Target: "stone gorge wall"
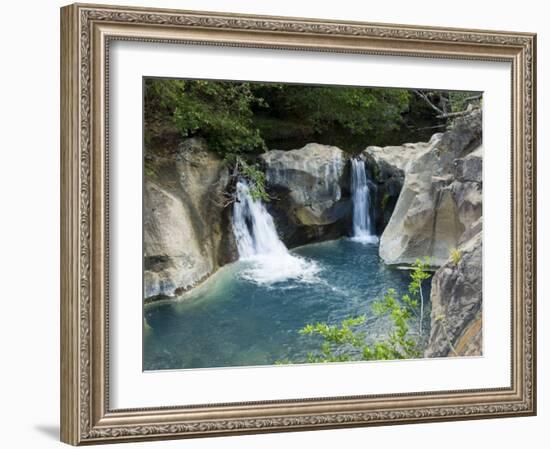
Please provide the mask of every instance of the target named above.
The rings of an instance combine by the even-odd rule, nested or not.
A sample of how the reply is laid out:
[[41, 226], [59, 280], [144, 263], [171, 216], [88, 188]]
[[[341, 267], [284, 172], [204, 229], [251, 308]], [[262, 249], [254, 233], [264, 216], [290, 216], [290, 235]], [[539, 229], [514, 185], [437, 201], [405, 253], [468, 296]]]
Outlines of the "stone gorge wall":
[[433, 136], [428, 143], [408, 144], [398, 147], [369, 147], [362, 153], [378, 186], [377, 209], [384, 212], [384, 202], [395, 207], [377, 220], [384, 225], [388, 215], [391, 215], [382, 233], [379, 254], [387, 264], [410, 264], [418, 258], [430, 257], [431, 264], [438, 269], [432, 279], [431, 302], [431, 333], [425, 356], [432, 357], [455, 355], [481, 355], [482, 263], [482, 163], [483, 150], [481, 144], [482, 112], [477, 108], [466, 116], [456, 120], [450, 130]]
[[144, 296], [146, 301], [172, 297], [193, 287], [213, 273], [219, 267], [238, 258], [231, 228], [230, 208], [224, 208], [225, 193], [229, 180], [229, 175], [220, 158], [207, 150], [205, 142], [199, 139], [186, 139], [167, 157], [158, 157], [147, 162], [149, 172], [145, 178], [144, 197]]
[[391, 146], [383, 147], [369, 146], [361, 153], [361, 157], [365, 160], [366, 167], [371, 179], [376, 186], [374, 202], [374, 217], [377, 234], [382, 234], [389, 222], [394, 210], [405, 180], [405, 174], [411, 164], [421, 152], [425, 151], [430, 145], [430, 143], [420, 142], [418, 143], [406, 143], [400, 146]]
[[[403, 186], [391, 217], [381, 237], [380, 248], [380, 255], [387, 264], [405, 264], [412, 263], [418, 258], [429, 256], [433, 265], [440, 266], [448, 259], [450, 251], [456, 248], [462, 235], [481, 215], [481, 112], [478, 110], [462, 120], [457, 120], [451, 130], [441, 134], [435, 134], [427, 145], [417, 144], [414, 148], [414, 153], [407, 164]], [[403, 146], [403, 153], [411, 150]]]
[[482, 217], [463, 235], [457, 249], [458, 255], [456, 259], [449, 258], [436, 272], [432, 280], [431, 300], [432, 304], [430, 338], [425, 353], [425, 357], [433, 357], [467, 355], [473, 356], [482, 354]]

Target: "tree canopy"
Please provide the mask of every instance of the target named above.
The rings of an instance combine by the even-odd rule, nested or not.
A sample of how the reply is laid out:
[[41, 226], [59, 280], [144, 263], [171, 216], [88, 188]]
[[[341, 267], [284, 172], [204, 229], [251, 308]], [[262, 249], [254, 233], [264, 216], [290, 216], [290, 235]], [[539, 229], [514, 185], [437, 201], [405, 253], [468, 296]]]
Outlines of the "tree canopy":
[[[205, 137], [211, 149], [221, 154], [247, 152], [265, 149], [265, 144], [253, 122], [253, 106], [264, 106], [264, 100], [254, 94], [249, 83], [217, 82], [200, 80], [148, 79], [145, 84], [145, 111], [146, 131], [152, 132], [165, 121], [164, 125], [172, 125], [183, 137], [198, 136]], [[152, 137], [146, 134], [146, 139]]]
[[397, 129], [403, 123], [402, 114], [408, 110], [411, 93], [403, 89], [324, 86], [289, 84], [167, 79], [152, 78], [145, 81], [145, 107], [146, 139], [150, 139], [160, 132], [168, 130], [178, 133], [182, 136], [201, 136], [207, 140], [210, 148], [222, 155], [259, 152], [287, 140], [292, 144], [303, 144], [314, 140], [322, 143], [346, 145], [346, 136], [360, 136], [364, 147], [366, 137], [371, 144], [380, 135]]
[[448, 119], [466, 107], [471, 100], [480, 101], [481, 93], [369, 87], [361, 87], [276, 83], [146, 78], [144, 89], [145, 138], [147, 143], [170, 136], [185, 137], [200, 136], [206, 139], [210, 148], [224, 157], [262, 152], [267, 149], [284, 149], [298, 148], [310, 142], [335, 145], [353, 153], [363, 149], [368, 145], [399, 145], [405, 142], [428, 140], [432, 134], [445, 127]]

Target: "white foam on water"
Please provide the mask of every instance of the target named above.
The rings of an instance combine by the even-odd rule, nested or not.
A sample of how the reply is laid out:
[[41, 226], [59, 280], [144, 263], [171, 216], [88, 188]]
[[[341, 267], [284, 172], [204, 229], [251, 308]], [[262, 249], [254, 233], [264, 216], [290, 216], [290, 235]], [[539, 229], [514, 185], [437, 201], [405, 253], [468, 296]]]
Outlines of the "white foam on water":
[[350, 238], [350, 240], [364, 244], [376, 244], [379, 242], [379, 238], [375, 235], [364, 234], [362, 235], [357, 235]]
[[317, 275], [321, 270], [320, 266], [316, 263], [307, 259], [287, 253], [287, 255], [276, 255], [268, 254], [252, 256], [243, 260], [247, 266], [240, 272], [240, 277], [259, 285], [268, 286], [285, 282], [292, 281], [304, 283], [318, 283], [320, 280]]

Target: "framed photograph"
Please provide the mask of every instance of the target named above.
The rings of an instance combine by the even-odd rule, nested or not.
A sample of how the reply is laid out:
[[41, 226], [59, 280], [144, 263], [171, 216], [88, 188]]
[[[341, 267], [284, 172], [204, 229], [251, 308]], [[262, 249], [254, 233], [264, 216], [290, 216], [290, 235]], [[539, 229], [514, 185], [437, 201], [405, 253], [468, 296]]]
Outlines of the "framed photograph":
[[76, 4], [61, 8], [61, 170], [62, 182], [61, 313], [61, 440], [74, 445], [98, 443], [532, 415], [536, 413], [536, 239], [535, 132], [536, 36], [528, 33], [444, 28]]

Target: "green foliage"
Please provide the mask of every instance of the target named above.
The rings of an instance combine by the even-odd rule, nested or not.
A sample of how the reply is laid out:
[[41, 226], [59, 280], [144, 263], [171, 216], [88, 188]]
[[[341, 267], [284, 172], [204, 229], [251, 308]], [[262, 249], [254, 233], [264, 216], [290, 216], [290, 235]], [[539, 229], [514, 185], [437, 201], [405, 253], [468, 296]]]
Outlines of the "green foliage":
[[279, 360], [278, 360], [273, 364], [278, 365], [287, 365], [292, 364], [291, 360], [287, 358]]
[[417, 347], [417, 339], [409, 334], [409, 323], [412, 317], [416, 315], [416, 310], [418, 303], [407, 295], [403, 295], [400, 301], [398, 300], [394, 289], [389, 289], [384, 296], [383, 301], [378, 301], [373, 304], [373, 310], [376, 315], [389, 315], [393, 323], [394, 328], [385, 341], [380, 341], [370, 345], [365, 345], [363, 357], [364, 360], [379, 360], [413, 358], [418, 357], [420, 353]]
[[448, 96], [451, 109], [451, 112], [459, 112], [466, 109], [469, 103], [477, 102], [481, 102], [481, 97], [480, 93], [476, 92], [462, 91], [449, 91]]
[[160, 176], [160, 169], [159, 164], [156, 163], [155, 159], [146, 156], [143, 160], [143, 174], [145, 178], [151, 181], [155, 182], [159, 180]]
[[205, 138], [210, 149], [223, 156], [230, 154], [256, 153], [266, 150], [266, 142], [279, 139], [288, 140], [293, 136], [302, 139], [302, 143], [313, 141], [331, 144], [342, 144], [336, 136], [359, 136], [363, 146], [367, 139], [371, 144], [376, 142], [376, 136], [396, 130], [402, 123], [401, 114], [408, 110], [411, 93], [403, 89], [324, 86], [311, 86], [284, 84], [197, 80], [157, 79], [146, 79], [144, 92], [145, 142], [149, 144], [156, 135], [175, 132], [184, 137], [200, 136]]
[[323, 323], [309, 324], [299, 331], [303, 335], [319, 335], [323, 338], [323, 342], [319, 354], [312, 353], [308, 354], [308, 363], [352, 361], [355, 355], [360, 354], [365, 341], [365, 334], [354, 329], [365, 322], [366, 316], [362, 316], [349, 318], [345, 320], [339, 325], [330, 325]]
[[153, 181], [157, 179], [158, 175], [156, 171], [154, 166], [146, 161], [144, 165], [144, 174], [146, 178]]
[[455, 265], [458, 265], [459, 261], [460, 262], [462, 255], [461, 251], [459, 249], [455, 248], [450, 251], [450, 258]]
[[[340, 324], [332, 325], [322, 322], [307, 325], [298, 332], [303, 335], [321, 337], [321, 346], [318, 351], [308, 354], [307, 363], [339, 362], [369, 360], [386, 360], [415, 358], [421, 355], [419, 347], [419, 336], [411, 333], [410, 328], [412, 319], [419, 316], [419, 299], [421, 295], [422, 282], [430, 277], [427, 271], [429, 267], [429, 259], [422, 261], [417, 259], [413, 265], [413, 270], [410, 275], [411, 281], [408, 288], [408, 292], [399, 299], [394, 289], [389, 289], [382, 299], [374, 302], [372, 308], [374, 315], [379, 317], [388, 316], [391, 320], [393, 327], [391, 331], [385, 338], [378, 341], [368, 342], [365, 331], [358, 328], [366, 322], [366, 315], [344, 319]], [[289, 364], [290, 360], [286, 359], [281, 364]]]
[[270, 202], [270, 197], [265, 189], [266, 179], [265, 173], [259, 169], [257, 165], [248, 163], [241, 158], [237, 158], [237, 170], [241, 176], [247, 179], [251, 196], [254, 200], [260, 200], [264, 202]]
[[239, 83], [199, 80], [147, 79], [145, 85], [146, 121], [147, 125], [147, 114], [154, 114], [156, 108], [161, 109], [183, 137], [200, 136], [205, 137], [210, 149], [222, 155], [229, 153], [237, 154], [265, 149], [265, 144], [253, 123], [253, 117], [252, 106], [265, 106], [264, 100], [253, 94], [250, 83]]
[[340, 127], [353, 134], [363, 134], [369, 131], [393, 130], [398, 127], [402, 113], [407, 110], [410, 97], [409, 91], [403, 89], [320, 86], [292, 85], [274, 85], [262, 84], [256, 86], [256, 91], [268, 98], [270, 106], [275, 116], [300, 117], [301, 123], [319, 134], [335, 127]]
[[411, 273], [411, 277], [412, 281], [409, 285], [409, 293], [414, 296], [419, 296], [421, 291], [421, 287], [422, 281], [427, 279], [431, 276], [427, 271], [430, 266], [429, 262], [429, 258], [425, 258], [423, 261], [417, 258], [413, 265], [413, 270]]
[[430, 277], [429, 273], [427, 271], [430, 266], [428, 256], [422, 261], [418, 258], [413, 265], [413, 269], [411, 276], [412, 281], [409, 285], [409, 294], [415, 299], [411, 299], [408, 295], [404, 295], [403, 299], [417, 302], [418, 298], [420, 301], [419, 328], [419, 335], [422, 336], [424, 312], [424, 301], [422, 287], [422, 282]]

